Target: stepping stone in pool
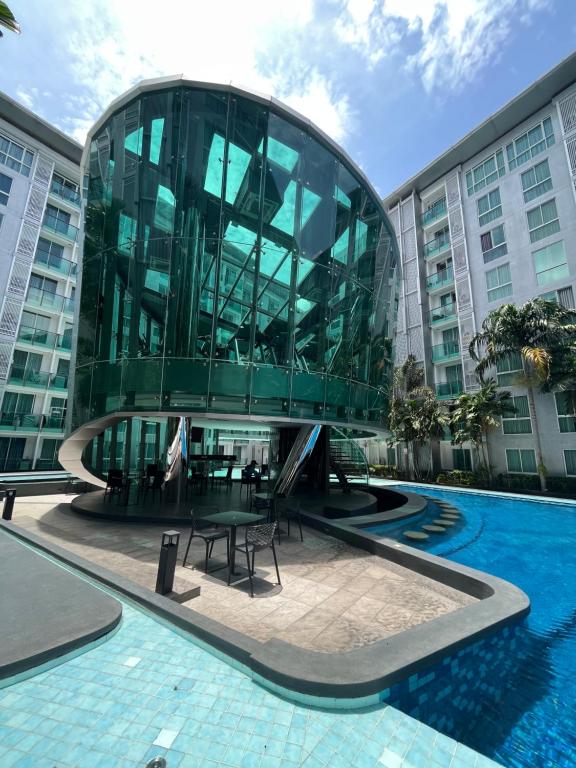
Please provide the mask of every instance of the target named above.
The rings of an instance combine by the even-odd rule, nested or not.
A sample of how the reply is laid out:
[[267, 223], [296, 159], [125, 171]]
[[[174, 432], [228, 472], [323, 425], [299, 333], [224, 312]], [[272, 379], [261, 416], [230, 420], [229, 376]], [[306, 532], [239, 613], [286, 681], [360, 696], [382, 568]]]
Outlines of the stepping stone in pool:
[[433, 520], [434, 525], [447, 526], [452, 526], [456, 524], [456, 521], [447, 519], [443, 519], [442, 518]]
[[422, 527], [425, 531], [433, 533], [442, 533], [446, 532], [446, 528], [443, 527], [439, 525], [432, 525], [428, 524], [430, 525], [423, 525]]
[[461, 517], [462, 516], [458, 513], [446, 512], [441, 512], [439, 516], [444, 517], [448, 519], [460, 519]]
[[419, 531], [414, 531], [408, 530], [403, 532], [403, 536], [409, 539], [421, 541], [429, 538], [429, 534]]

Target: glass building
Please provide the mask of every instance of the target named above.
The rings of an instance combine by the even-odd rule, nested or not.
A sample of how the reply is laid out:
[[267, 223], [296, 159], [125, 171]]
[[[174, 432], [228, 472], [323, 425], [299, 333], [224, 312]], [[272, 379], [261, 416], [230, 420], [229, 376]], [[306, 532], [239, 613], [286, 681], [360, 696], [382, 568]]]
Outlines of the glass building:
[[65, 463], [101, 430], [113, 428], [124, 435], [127, 423], [138, 418], [140, 443], [153, 433], [159, 439], [158, 417], [187, 416], [199, 427], [228, 421], [232, 427], [309, 423], [341, 426], [372, 433], [385, 429], [388, 411], [388, 387], [392, 372], [392, 341], [397, 301], [397, 249], [395, 236], [377, 195], [364, 176], [340, 148], [310, 122], [277, 101], [228, 85], [201, 84], [181, 79], [146, 81], [115, 101], [90, 132], [83, 160], [87, 181], [84, 242], [74, 378], [73, 433], [61, 455]]

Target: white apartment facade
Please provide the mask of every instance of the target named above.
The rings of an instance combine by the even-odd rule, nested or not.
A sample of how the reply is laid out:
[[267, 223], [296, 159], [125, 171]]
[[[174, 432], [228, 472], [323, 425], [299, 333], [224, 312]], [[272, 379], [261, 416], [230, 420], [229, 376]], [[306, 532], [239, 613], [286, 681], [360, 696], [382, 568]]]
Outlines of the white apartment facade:
[[80, 169], [81, 146], [6, 96], [0, 93], [0, 472], [57, 469], [57, 450], [64, 436], [74, 308], [79, 231], [81, 218]]
[[[463, 392], [477, 389], [478, 383], [468, 351], [469, 342], [489, 312], [505, 303], [521, 303], [539, 296], [556, 300], [567, 307], [574, 307], [576, 295], [576, 53], [540, 79], [384, 200], [397, 234], [403, 269], [403, 282], [399, 309], [396, 362], [399, 366], [411, 353], [423, 365], [427, 385], [436, 390], [437, 397], [448, 402]], [[537, 474], [533, 440], [534, 426], [531, 422], [525, 390], [517, 382], [518, 361], [493, 372], [500, 386], [510, 389], [517, 411], [513, 418], [505, 419], [489, 439], [490, 462], [497, 473]], [[545, 466], [549, 476], [576, 477], [576, 393], [563, 395], [538, 395], [536, 405]], [[469, 448], [453, 446], [448, 439], [441, 441], [439, 455], [435, 456], [436, 469], [471, 469], [473, 461]]]

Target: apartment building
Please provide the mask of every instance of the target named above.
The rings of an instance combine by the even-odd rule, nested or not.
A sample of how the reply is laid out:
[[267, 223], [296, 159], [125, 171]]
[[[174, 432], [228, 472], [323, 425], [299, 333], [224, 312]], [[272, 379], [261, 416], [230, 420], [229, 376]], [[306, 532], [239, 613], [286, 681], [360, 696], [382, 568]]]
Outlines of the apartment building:
[[[478, 384], [467, 346], [488, 312], [507, 302], [520, 304], [539, 295], [568, 307], [575, 307], [576, 285], [576, 55], [572, 55], [498, 111], [384, 200], [396, 231], [402, 260], [403, 278], [398, 322], [397, 365], [413, 354], [424, 368], [427, 385], [435, 389], [438, 398], [450, 402], [462, 392], [476, 389]], [[517, 375], [521, 366], [518, 358], [493, 371], [500, 385], [511, 390], [517, 414], [504, 420], [488, 441], [491, 462], [497, 472], [535, 474], [537, 470], [526, 390], [518, 385]], [[567, 394], [537, 396], [536, 408], [546, 469], [550, 475], [576, 476], [576, 398]], [[471, 469], [473, 460], [469, 448], [452, 446], [447, 434], [435, 459], [437, 469]]]
[[81, 146], [5, 95], [0, 94], [0, 471], [58, 469], [57, 452], [64, 435], [72, 336], [78, 243], [81, 214], [80, 169]]

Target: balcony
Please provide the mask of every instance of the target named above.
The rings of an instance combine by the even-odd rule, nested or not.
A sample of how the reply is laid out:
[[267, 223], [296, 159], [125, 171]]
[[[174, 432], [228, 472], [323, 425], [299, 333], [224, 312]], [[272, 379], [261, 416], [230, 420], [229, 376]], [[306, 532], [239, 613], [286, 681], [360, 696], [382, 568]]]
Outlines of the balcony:
[[72, 315], [74, 311], [74, 301], [66, 296], [31, 286], [29, 286], [25, 302], [29, 303], [47, 310], [53, 311], [58, 313], [65, 312]]
[[72, 338], [71, 333], [66, 333], [66, 332], [58, 337], [58, 348], [62, 350], [67, 350], [67, 351], [71, 350]]
[[437, 398], [441, 400], [454, 399], [463, 393], [463, 381], [456, 381], [454, 382], [448, 382], [437, 384], [435, 388]]
[[17, 339], [18, 343], [23, 343], [35, 346], [41, 346], [52, 350], [58, 342], [59, 338], [58, 334], [44, 330], [32, 328], [24, 326], [20, 326]]
[[448, 341], [438, 345], [432, 346], [432, 363], [439, 363], [456, 359], [460, 354], [459, 341]]
[[426, 227], [443, 218], [447, 215], [446, 199], [444, 198], [438, 201], [421, 215], [421, 223], [422, 227]]
[[77, 240], [78, 232], [78, 228], [61, 220], [56, 217], [46, 214], [43, 221], [42, 226], [45, 229], [62, 237], [67, 240], [74, 242]]
[[23, 432], [38, 431], [42, 425], [45, 416], [40, 414], [18, 413], [0, 413], [0, 430], [5, 431], [21, 431]]
[[61, 415], [49, 415], [44, 417], [45, 420], [42, 429], [48, 431], [61, 432], [65, 432], [65, 416]]
[[426, 289], [429, 293], [449, 286], [454, 283], [454, 274], [452, 266], [441, 270], [426, 278]]
[[59, 274], [65, 277], [76, 277], [77, 267], [76, 263], [67, 259], [50, 254], [43, 251], [37, 250], [34, 259], [34, 263]]
[[443, 305], [429, 311], [429, 324], [432, 326], [441, 324], [453, 320], [457, 319], [457, 306], [456, 302], [451, 302], [451, 303]]
[[442, 235], [424, 244], [424, 254], [425, 260], [431, 260], [435, 258], [449, 250], [451, 246], [451, 243], [449, 234], [442, 234]]
[[12, 366], [9, 376], [9, 382], [16, 385], [24, 387], [43, 388], [49, 387], [55, 389], [66, 390], [68, 385], [68, 376], [60, 374], [34, 370], [17, 366]]
[[77, 191], [69, 187], [54, 179], [51, 181], [50, 194], [53, 195], [66, 202], [79, 208], [81, 200], [80, 195]]

